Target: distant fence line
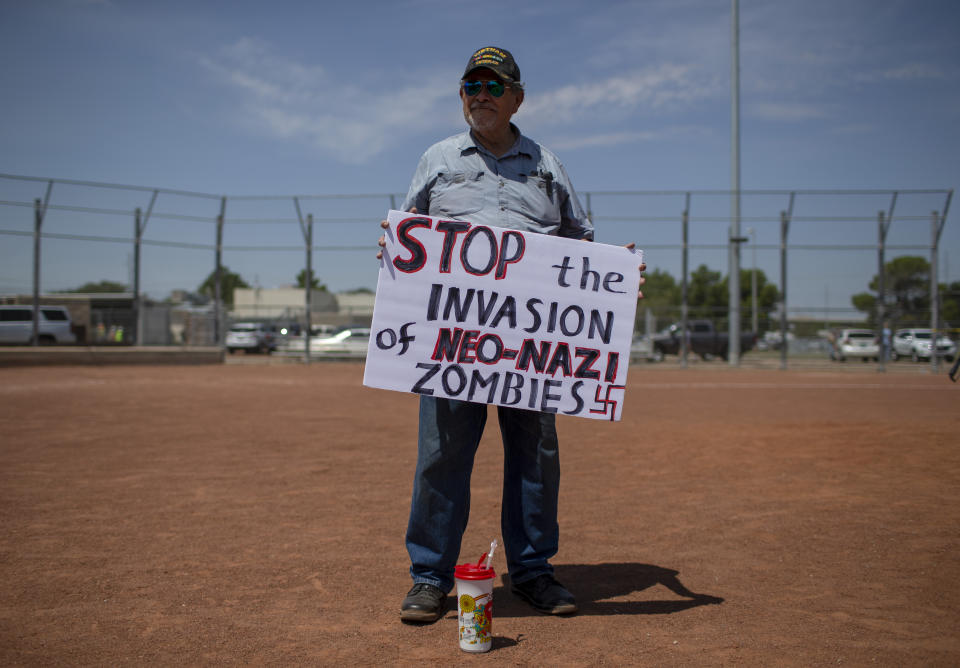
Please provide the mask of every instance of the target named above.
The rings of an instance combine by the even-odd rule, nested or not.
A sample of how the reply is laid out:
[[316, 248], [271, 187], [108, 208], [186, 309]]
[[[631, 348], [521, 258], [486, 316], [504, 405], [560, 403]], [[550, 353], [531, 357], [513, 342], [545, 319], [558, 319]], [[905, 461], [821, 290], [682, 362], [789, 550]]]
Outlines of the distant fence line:
[[[395, 193], [288, 195], [222, 195], [174, 189], [6, 174], [0, 174], [0, 236], [33, 240], [32, 261], [28, 266], [0, 270], [0, 280], [30, 284], [35, 310], [39, 305], [43, 270], [41, 249], [43, 240], [128, 244], [132, 252], [130, 272], [134, 301], [136, 342], [142, 343], [142, 247], [213, 251], [213, 261], [199, 274], [221, 274], [224, 253], [302, 253], [308, 274], [313, 268], [314, 252], [372, 253], [372, 226], [388, 208], [397, 208], [403, 196]], [[885, 266], [888, 251], [914, 251], [930, 257], [930, 328], [940, 330], [939, 297], [939, 251], [953, 193], [952, 189], [813, 189], [739, 190], [744, 206], [739, 222], [748, 227], [748, 237], [732, 238], [728, 202], [734, 194], [731, 190], [586, 191], [581, 194], [589, 214], [612, 243], [635, 241], [639, 230], [644, 230], [643, 249], [662, 252], [673, 261], [683, 295], [678, 308], [679, 321], [689, 318], [688, 291], [691, 251], [714, 260], [735, 245], [753, 250], [755, 269], [757, 251], [777, 253], [777, 276], [770, 277], [782, 297], [777, 306], [780, 331], [787, 331], [788, 313], [828, 313], [838, 310], [826, 304], [788, 305], [788, 295], [812, 280], [809, 271], [788, 273], [790, 255], [805, 252], [876, 252], [876, 265], [853, 268], [864, 273], [862, 284], [866, 288], [873, 272], [879, 279], [878, 293], [885, 292]], [[213, 332], [216, 341], [222, 342], [225, 330], [219, 279], [215, 283]], [[146, 237], [149, 221], [164, 221], [178, 229], [171, 238]], [[335, 243], [315, 243], [314, 227], [331, 225], [327, 238]], [[249, 237], [246, 243], [225, 243], [225, 229]], [[276, 230], [285, 225], [298, 227], [300, 234], [284, 240]], [[55, 211], [63, 224], [56, 230], [43, 227]], [[884, 300], [877, 299], [876, 323], [885, 323]], [[322, 217], [303, 212], [317, 203], [326, 211]], [[310, 287], [304, 303], [305, 317], [310, 322]], [[126, 232], [118, 233], [114, 221], [127, 220]], [[845, 224], [855, 226], [855, 231], [837, 232]], [[794, 213], [801, 200], [807, 211]], [[338, 271], [351, 271], [348, 260]], [[22, 216], [14, 212], [26, 209], [33, 212]], [[189, 262], [194, 271], [204, 263]], [[890, 238], [895, 220], [898, 234]], [[327, 267], [337, 273], [335, 261]], [[786, 366], [786, 347], [781, 365]]]

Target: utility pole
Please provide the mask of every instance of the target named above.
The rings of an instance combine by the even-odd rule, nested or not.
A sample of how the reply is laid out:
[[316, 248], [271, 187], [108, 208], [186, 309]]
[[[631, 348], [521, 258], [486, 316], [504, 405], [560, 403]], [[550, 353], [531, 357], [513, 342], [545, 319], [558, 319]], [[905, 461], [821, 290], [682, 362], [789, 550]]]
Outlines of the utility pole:
[[729, 237], [729, 342], [728, 357], [730, 366], [739, 366], [740, 355], [740, 245], [743, 240], [740, 234], [741, 205], [740, 196], [740, 155], [739, 80], [739, 0], [732, 0], [731, 67], [731, 98], [732, 102], [731, 115], [731, 223]]

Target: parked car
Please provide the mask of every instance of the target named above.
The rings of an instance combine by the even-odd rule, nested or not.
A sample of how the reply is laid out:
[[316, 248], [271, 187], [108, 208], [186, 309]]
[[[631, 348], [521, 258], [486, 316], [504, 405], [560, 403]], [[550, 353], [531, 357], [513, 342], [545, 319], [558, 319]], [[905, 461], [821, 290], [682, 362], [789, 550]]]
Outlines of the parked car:
[[239, 350], [250, 352], [268, 353], [276, 349], [277, 342], [276, 327], [265, 323], [243, 322], [232, 325], [226, 337], [226, 347], [229, 353], [233, 353]]
[[371, 331], [369, 327], [357, 326], [347, 326], [340, 329], [331, 335], [326, 337], [311, 338], [310, 347], [311, 352], [360, 354], [365, 355], [368, 347]]
[[[705, 360], [718, 356], [725, 360], [728, 358], [729, 336], [726, 331], [717, 331], [711, 320], [688, 320], [686, 335], [689, 353], [700, 355]], [[676, 323], [651, 338], [654, 357], [661, 361], [666, 354], [674, 355], [680, 353], [682, 340], [681, 323]], [[754, 332], [740, 332], [740, 352], [745, 353], [754, 348], [758, 338]]]
[[[780, 350], [783, 346], [783, 335], [781, 331], [777, 330], [766, 331], [757, 342], [757, 350]], [[788, 348], [792, 346], [796, 340], [795, 334], [788, 331], [786, 337]]]
[[632, 341], [630, 355], [632, 361], [663, 361], [663, 354], [654, 351], [652, 340], [650, 336], [644, 335], [642, 336], [635, 336]]
[[859, 358], [866, 362], [872, 359], [879, 362], [880, 346], [875, 332], [867, 329], [842, 329], [833, 339], [833, 344], [830, 354], [831, 359], [842, 362], [850, 358]]
[[[311, 328], [310, 347], [310, 353], [341, 355], [361, 356], [366, 354], [370, 335], [370, 327], [360, 326], [347, 326], [339, 328], [332, 332], [326, 330], [326, 326], [320, 326], [322, 330], [315, 326]], [[290, 338], [283, 347], [283, 352], [292, 353], [304, 353], [304, 336]]]
[[[289, 328], [287, 334], [282, 337], [278, 345], [277, 350], [282, 353], [301, 354], [304, 352], [304, 343], [305, 339], [302, 325], [298, 324]], [[316, 324], [310, 326], [310, 339], [312, 343], [319, 339], [330, 337], [334, 333], [339, 330], [336, 326], [327, 324]]]
[[[33, 337], [33, 307], [29, 305], [0, 305], [0, 344], [31, 344]], [[76, 337], [72, 331], [70, 314], [65, 306], [41, 306], [39, 310], [38, 343], [45, 345], [70, 344], [76, 343]]]
[[[891, 359], [896, 360], [901, 357], [908, 357], [915, 362], [924, 359], [929, 359], [931, 355], [931, 343], [933, 339], [933, 330], [921, 328], [898, 329], [894, 334], [890, 353]], [[936, 341], [936, 354], [940, 357], [944, 357], [949, 361], [953, 361], [957, 351], [957, 346], [951, 339], [941, 334]]]

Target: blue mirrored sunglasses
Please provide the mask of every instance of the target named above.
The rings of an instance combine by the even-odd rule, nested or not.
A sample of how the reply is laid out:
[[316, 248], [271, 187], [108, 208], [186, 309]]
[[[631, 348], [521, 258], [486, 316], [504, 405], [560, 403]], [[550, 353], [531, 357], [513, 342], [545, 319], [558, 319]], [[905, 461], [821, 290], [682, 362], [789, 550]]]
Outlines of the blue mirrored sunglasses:
[[491, 80], [487, 81], [466, 81], [462, 82], [462, 87], [465, 94], [471, 97], [479, 94], [485, 86], [487, 91], [492, 97], [499, 98], [504, 94], [506, 87], [504, 82], [497, 80]]

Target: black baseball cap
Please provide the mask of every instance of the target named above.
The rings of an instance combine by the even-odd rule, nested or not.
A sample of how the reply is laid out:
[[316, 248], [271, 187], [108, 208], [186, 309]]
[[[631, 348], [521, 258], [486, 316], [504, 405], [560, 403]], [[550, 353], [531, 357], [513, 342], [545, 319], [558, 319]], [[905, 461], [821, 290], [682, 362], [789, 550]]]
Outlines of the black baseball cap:
[[468, 62], [462, 78], [465, 79], [473, 70], [481, 68], [488, 68], [508, 82], [519, 83], [521, 79], [520, 71], [510, 51], [497, 47], [489, 46], [477, 50], [471, 57]]

